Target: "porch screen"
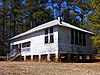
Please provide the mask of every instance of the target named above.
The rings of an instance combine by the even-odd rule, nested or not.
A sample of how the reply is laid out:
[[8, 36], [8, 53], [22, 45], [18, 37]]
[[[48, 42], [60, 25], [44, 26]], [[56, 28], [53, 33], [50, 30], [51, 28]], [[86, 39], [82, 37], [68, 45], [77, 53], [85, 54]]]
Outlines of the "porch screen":
[[30, 41], [27, 42], [23, 43], [22, 42], [22, 47], [21, 52], [29, 52], [30, 50]]
[[22, 48], [26, 47], [30, 47], [30, 41], [28, 42], [22, 43]]
[[77, 30], [71, 29], [71, 44], [78, 45], [86, 46], [86, 33], [82, 32]]

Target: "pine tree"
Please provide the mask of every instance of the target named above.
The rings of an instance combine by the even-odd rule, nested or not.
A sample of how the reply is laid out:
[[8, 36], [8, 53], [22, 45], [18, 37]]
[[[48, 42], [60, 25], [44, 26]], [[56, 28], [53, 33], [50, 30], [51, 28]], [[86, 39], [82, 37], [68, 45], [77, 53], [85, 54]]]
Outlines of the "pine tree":
[[1, 30], [0, 35], [1, 33], [0, 39], [1, 47], [0, 45], [0, 50], [1, 54], [0, 55], [6, 55], [8, 53], [9, 49], [9, 38], [20, 33], [20, 31], [21, 33], [23, 29], [20, 29], [22, 28], [18, 26], [22, 26], [19, 24], [22, 24], [22, 14], [23, 14], [21, 10], [21, 0], [17, 1], [18, 0], [2, 0], [0, 1], [4, 4], [1, 5], [0, 16], [0, 32]]
[[27, 25], [28, 25], [30, 26], [27, 26], [31, 28], [43, 23], [44, 23], [52, 19], [52, 16], [50, 14], [50, 10], [48, 9], [44, 9], [46, 8], [45, 4], [46, 6], [47, 0], [26, 0], [26, 3], [25, 4], [27, 13], [26, 16], [27, 14], [26, 19]]
[[[67, 22], [76, 26], [84, 25], [85, 23], [85, 19], [83, 18], [87, 18], [84, 16], [87, 15], [90, 9], [89, 4], [88, 6], [89, 2], [85, 2], [82, 0], [51, 0], [51, 3], [49, 0], [48, 4], [52, 10], [54, 17], [54, 19], [58, 17], [59, 16], [66, 22]], [[78, 17], [80, 18], [77, 18]]]
[[6, 52], [10, 50], [8, 50], [9, 48], [8, 49], [9, 45], [9, 41], [8, 43], [9, 38], [14, 36], [20, 33], [30, 29], [31, 28], [43, 23], [48, 21], [52, 19], [52, 16], [50, 15], [50, 11], [48, 8], [46, 11], [45, 6], [45, 5], [47, 1], [48, 0], [25, 0], [27, 1], [23, 4], [22, 5], [22, 0], [1, 0], [2, 4], [3, 3], [0, 7], [1, 7], [0, 12], [0, 32], [1, 30], [0, 34], [3, 34], [1, 35], [0, 36], [0, 55], [5, 55], [9, 52]]
[[11, 16], [9, 17], [11, 17], [10, 21], [12, 21], [10, 23], [13, 28], [12, 27], [13, 31], [12, 29], [13, 33], [12, 37], [13, 36], [14, 36], [22, 32], [21, 30], [22, 26], [21, 28], [21, 23], [23, 23], [22, 19], [23, 20], [22, 16], [23, 18], [23, 14], [24, 14], [22, 9], [20, 8], [22, 8], [21, 1], [22, 0], [11, 0], [10, 6], [11, 6], [10, 12]]
[[0, 40], [1, 45], [0, 43], [1, 46], [0, 47], [1, 54], [0, 55], [6, 55], [7, 53], [7, 47], [4, 47], [8, 45], [7, 42], [7, 29], [6, 31], [7, 25], [6, 26], [7, 20], [7, 12], [6, 14], [7, 6], [6, 5], [7, 1], [5, 0], [0, 0], [4, 3], [1, 5], [0, 16], [0, 32], [1, 30], [0, 35], [1, 33]]
[[96, 34], [97, 35], [92, 37], [93, 43], [93, 45], [96, 49], [99, 54], [100, 52], [100, 0], [91, 0], [90, 3], [91, 10], [93, 10], [93, 13], [90, 15], [88, 15], [88, 19], [91, 21], [92, 25], [91, 26], [91, 30], [96, 33]]

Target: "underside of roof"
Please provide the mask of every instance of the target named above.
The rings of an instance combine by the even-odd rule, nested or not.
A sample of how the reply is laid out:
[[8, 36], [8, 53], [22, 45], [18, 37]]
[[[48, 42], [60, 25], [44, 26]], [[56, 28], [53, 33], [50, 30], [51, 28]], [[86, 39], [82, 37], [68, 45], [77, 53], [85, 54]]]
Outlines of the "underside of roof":
[[70, 24], [66, 23], [62, 21], [62, 22], [58, 19], [59, 20], [54, 20], [43, 24], [29, 30], [25, 32], [15, 36], [9, 39], [10, 40], [18, 38], [26, 35], [40, 30], [53, 26], [58, 25], [70, 28], [78, 30], [84, 32], [94, 35], [95, 33], [88, 31], [83, 29]]

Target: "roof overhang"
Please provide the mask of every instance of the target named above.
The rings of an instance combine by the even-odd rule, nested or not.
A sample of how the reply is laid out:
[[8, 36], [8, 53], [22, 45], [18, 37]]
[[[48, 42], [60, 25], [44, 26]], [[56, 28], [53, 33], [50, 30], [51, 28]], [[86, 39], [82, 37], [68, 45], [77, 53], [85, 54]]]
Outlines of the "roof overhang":
[[96, 34], [92, 32], [81, 28], [75, 26], [65, 22], [62, 22], [62, 26], [71, 28], [72, 29], [78, 30], [89, 34], [95, 35]]

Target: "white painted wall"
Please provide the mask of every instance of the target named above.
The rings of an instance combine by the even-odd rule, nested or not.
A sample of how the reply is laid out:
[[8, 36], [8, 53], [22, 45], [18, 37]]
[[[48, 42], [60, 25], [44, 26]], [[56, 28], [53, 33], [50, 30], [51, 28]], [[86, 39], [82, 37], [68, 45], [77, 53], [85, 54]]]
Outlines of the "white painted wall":
[[[31, 41], [30, 51], [26, 52], [24, 52], [22, 53], [21, 51], [22, 56], [27, 55], [28, 56], [29, 55], [33, 55], [46, 54], [53, 54], [58, 53], [58, 27], [56, 26], [53, 27], [54, 31], [53, 29], [54, 33], [54, 43], [45, 44], [44, 41], [45, 43], [45, 38], [44, 40], [45, 36], [45, 30], [46, 29], [42, 30], [36, 32], [23, 37], [21, 37], [17, 39], [11, 40], [10, 46], [11, 45], [13, 45], [22, 43], [26, 42]], [[10, 48], [12, 48], [11, 46]]]
[[[54, 29], [54, 43], [45, 44], [44, 41], [45, 43], [45, 29], [35, 32], [26, 36], [21, 37], [17, 39], [11, 40], [10, 43], [11, 41], [10, 45], [13, 45], [22, 43], [26, 42], [31, 41], [30, 51], [21, 53], [23, 55], [21, 56], [28, 55], [26, 56], [31, 55], [37, 55], [42, 54], [40, 55], [45, 54], [57, 54], [58, 52], [61, 53], [66, 53], [81, 54], [89, 54], [93, 53], [93, 51], [91, 43], [92, 43], [90, 39], [90, 36], [92, 35], [87, 34], [86, 37], [86, 46], [74, 45], [71, 44], [71, 29], [66, 27], [60, 26], [55, 26], [53, 27]], [[10, 48], [12, 48], [11, 46]]]

